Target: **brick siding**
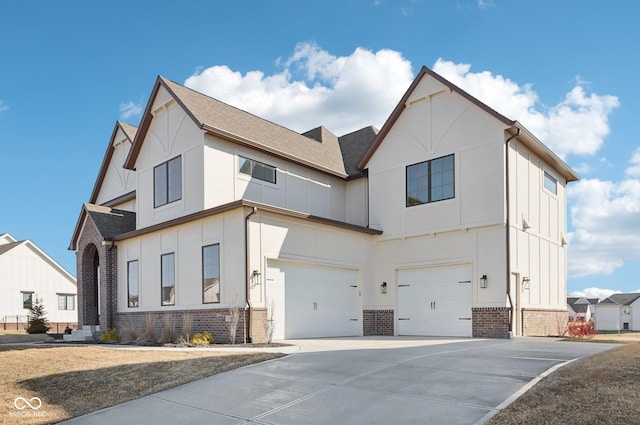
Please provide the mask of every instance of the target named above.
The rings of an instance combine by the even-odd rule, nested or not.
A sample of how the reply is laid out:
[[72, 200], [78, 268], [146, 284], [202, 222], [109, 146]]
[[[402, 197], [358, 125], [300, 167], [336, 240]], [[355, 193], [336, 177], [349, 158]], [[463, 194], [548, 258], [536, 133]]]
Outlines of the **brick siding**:
[[[173, 310], [146, 312], [115, 313], [115, 327], [124, 338], [130, 329], [139, 337], [145, 334], [148, 316], [150, 318], [157, 341], [162, 342], [163, 331], [167, 325], [172, 327], [175, 335], [182, 335], [186, 314], [191, 316], [191, 335], [207, 331], [214, 337], [215, 343], [231, 343], [228, 317], [232, 314], [230, 309], [208, 309], [206, 310]], [[246, 310], [242, 309], [240, 313], [240, 317], [235, 335], [235, 343], [243, 343], [248, 337], [246, 330]], [[167, 314], [171, 320], [166, 319]]]
[[568, 310], [553, 310], [531, 309], [522, 309], [522, 327], [524, 336], [560, 336], [567, 325], [568, 321]]
[[506, 307], [502, 307], [498, 308], [472, 308], [472, 337], [489, 338], [509, 338], [509, 325], [510, 309]]
[[366, 336], [394, 336], [394, 310], [389, 309], [385, 310], [363, 310], [363, 334]]

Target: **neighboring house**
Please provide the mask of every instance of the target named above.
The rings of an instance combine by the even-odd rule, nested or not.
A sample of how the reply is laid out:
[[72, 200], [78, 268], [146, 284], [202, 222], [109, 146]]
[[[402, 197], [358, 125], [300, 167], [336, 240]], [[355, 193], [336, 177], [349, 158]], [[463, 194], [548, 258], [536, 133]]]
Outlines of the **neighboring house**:
[[617, 293], [601, 301], [596, 307], [595, 313], [596, 327], [598, 331], [619, 331], [623, 330], [636, 331], [640, 331], [640, 293]]
[[274, 338], [374, 335], [430, 335], [500, 337], [554, 334], [559, 315], [566, 319], [566, 183], [579, 179], [576, 173], [519, 123], [509, 120], [424, 66], [380, 131], [369, 127], [338, 137], [322, 127], [299, 134], [158, 76], [138, 129], [118, 122], [113, 132], [90, 201], [82, 207], [70, 246], [78, 255], [79, 324], [143, 329], [149, 317], [160, 327], [167, 312], [180, 328], [181, 318], [189, 312], [196, 330], [211, 330], [218, 341], [228, 340], [229, 315], [236, 305], [242, 309], [237, 337], [255, 342], [264, 340], [267, 324], [273, 324]]
[[588, 321], [594, 318], [595, 312], [595, 307], [598, 303], [599, 299], [597, 298], [575, 297], [567, 297], [567, 305], [569, 313], [569, 317], [570, 321]]
[[56, 262], [29, 240], [18, 241], [8, 234], [0, 234], [0, 329], [22, 330], [26, 328], [30, 309], [36, 299], [42, 299], [51, 332], [63, 332], [66, 327], [77, 327], [76, 279]]

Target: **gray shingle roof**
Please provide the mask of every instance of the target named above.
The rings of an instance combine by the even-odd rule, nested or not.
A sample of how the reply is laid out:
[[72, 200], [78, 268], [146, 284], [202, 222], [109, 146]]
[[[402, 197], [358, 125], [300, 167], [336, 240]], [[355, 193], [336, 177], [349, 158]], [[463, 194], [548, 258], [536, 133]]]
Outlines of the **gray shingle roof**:
[[365, 175], [358, 167], [359, 162], [361, 161], [365, 154], [373, 143], [378, 133], [377, 129], [371, 126], [369, 126], [353, 132], [339, 137], [339, 142], [342, 153], [345, 168], [349, 177], [355, 177]]
[[617, 293], [619, 294], [614, 294], [610, 296], [601, 302], [601, 304], [616, 304], [622, 306], [627, 306], [631, 304], [636, 301], [640, 297], [640, 293]]
[[110, 240], [120, 234], [135, 230], [136, 226], [136, 214], [132, 212], [114, 209], [109, 207], [100, 206], [92, 204], [85, 204], [85, 209], [98, 229], [100, 233], [105, 240]]

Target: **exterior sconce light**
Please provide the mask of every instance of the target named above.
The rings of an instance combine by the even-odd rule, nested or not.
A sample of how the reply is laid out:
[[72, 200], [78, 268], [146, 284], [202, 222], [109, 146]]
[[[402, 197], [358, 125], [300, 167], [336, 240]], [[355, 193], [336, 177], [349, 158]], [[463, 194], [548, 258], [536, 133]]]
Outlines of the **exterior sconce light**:
[[259, 270], [253, 270], [251, 277], [252, 284], [255, 286], [260, 284], [260, 278], [261, 274]]
[[480, 288], [487, 288], [487, 275], [485, 274], [486, 275], [482, 275], [480, 279]]
[[530, 289], [530, 278], [525, 276], [522, 280], [522, 288], [527, 290]]
[[387, 284], [386, 282], [382, 282], [381, 286], [380, 284], [381, 292], [382, 294], [386, 294], [387, 292]]

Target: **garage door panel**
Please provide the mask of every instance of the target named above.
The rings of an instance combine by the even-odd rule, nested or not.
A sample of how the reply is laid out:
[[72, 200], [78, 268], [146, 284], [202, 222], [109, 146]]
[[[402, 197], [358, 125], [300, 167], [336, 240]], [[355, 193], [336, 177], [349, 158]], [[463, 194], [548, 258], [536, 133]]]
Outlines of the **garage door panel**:
[[463, 266], [438, 267], [403, 270], [398, 271], [398, 331], [400, 335], [462, 336], [472, 336], [471, 321], [472, 292], [471, 283], [471, 269], [469, 265]]
[[272, 298], [280, 306], [275, 308], [275, 318], [274, 339], [337, 336], [354, 336], [360, 334], [360, 326], [357, 317], [357, 272], [354, 270], [317, 265], [292, 263], [273, 260], [269, 262], [267, 278], [267, 301]]

